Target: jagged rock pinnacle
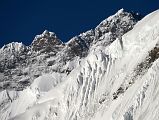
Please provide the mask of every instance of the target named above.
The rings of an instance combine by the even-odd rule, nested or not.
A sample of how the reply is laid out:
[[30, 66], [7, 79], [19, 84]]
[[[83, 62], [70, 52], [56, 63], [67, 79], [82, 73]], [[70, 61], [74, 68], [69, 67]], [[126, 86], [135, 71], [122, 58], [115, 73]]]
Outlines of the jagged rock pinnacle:
[[57, 46], [62, 45], [62, 41], [57, 37], [55, 33], [47, 31], [46, 29], [41, 35], [37, 35], [33, 41], [31, 45], [33, 51], [41, 51], [41, 50], [43, 51], [48, 50], [46, 51], [51, 51], [52, 49], [53, 48]]

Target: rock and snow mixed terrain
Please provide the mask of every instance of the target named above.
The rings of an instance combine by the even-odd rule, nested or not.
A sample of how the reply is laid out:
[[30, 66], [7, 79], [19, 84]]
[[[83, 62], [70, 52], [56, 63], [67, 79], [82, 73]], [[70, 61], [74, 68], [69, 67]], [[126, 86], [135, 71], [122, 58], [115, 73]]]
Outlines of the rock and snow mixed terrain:
[[148, 15], [141, 20], [141, 15], [126, 12], [122, 9], [115, 14], [100, 23], [96, 28], [76, 36], [66, 43], [64, 43], [52, 32], [44, 31], [41, 35], [37, 35], [30, 46], [26, 46], [21, 43], [14, 42], [4, 46], [0, 50], [0, 120], [159, 120], [159, 113], [159, 54], [159, 10], [156, 11]]

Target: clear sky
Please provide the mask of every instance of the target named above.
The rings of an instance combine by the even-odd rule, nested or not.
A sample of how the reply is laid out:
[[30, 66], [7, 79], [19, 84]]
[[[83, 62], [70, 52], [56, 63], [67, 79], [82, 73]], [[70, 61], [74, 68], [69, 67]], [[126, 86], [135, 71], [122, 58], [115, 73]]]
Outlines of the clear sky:
[[41, 34], [45, 29], [55, 32], [59, 38], [63, 41], [67, 41], [74, 36], [80, 33], [88, 30], [95, 27], [103, 20], [109, 16], [113, 14], [118, 10], [122, 8], [129, 11], [135, 11], [145, 15], [155, 10], [159, 9], [159, 0], [0, 0], [0, 46], [8, 43], [14, 41], [22, 42], [27, 45], [29, 45], [37, 34]]

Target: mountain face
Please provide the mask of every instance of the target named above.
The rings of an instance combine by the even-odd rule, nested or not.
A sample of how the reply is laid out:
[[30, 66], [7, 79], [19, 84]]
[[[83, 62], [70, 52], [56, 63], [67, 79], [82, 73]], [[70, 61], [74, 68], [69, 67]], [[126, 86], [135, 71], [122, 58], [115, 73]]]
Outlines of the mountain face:
[[85, 32], [79, 35], [74, 37], [66, 43], [62, 42], [55, 33], [45, 30], [41, 35], [37, 35], [29, 47], [24, 45], [25, 44], [15, 42], [5, 45], [0, 50], [0, 120], [81, 120], [157, 120], [159, 117], [158, 113], [159, 107], [158, 103], [159, 99], [159, 81], [158, 83], [159, 77], [158, 73], [159, 69], [159, 24], [158, 20], [159, 16], [159, 11], [156, 11], [143, 18], [138, 14], [126, 12], [122, 9], [116, 13], [103, 21], [94, 29]]
[[[30, 46], [25, 46], [24, 44], [15, 42], [3, 46], [0, 50], [0, 89], [9, 89], [22, 90], [26, 87], [31, 84], [34, 79], [42, 75], [42, 74], [55, 72], [69, 74], [76, 66], [75, 62], [80, 61], [80, 59], [87, 56], [92, 45], [96, 44], [100, 41], [104, 41], [103, 46], [106, 46], [112, 42], [117, 38], [121, 38], [122, 35], [132, 29], [133, 27], [140, 18], [140, 16], [135, 14], [128, 13], [121, 9], [119, 12], [114, 15], [100, 23], [94, 30], [90, 30], [77, 36], [76, 36], [66, 43], [64, 43], [57, 37], [55, 33], [45, 30], [41, 35], [37, 35], [33, 41]], [[110, 40], [105, 41], [104, 38], [106, 34], [109, 34]]]

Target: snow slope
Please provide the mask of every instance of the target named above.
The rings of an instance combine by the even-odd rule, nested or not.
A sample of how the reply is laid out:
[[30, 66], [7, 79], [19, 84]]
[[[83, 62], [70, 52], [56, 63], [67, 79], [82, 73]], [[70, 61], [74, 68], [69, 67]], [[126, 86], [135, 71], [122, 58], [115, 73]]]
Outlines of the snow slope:
[[[110, 102], [109, 105], [105, 105], [98, 111], [93, 120], [105, 120], [103, 119], [113, 120], [156, 120], [159, 118], [158, 113], [158, 101], [159, 97], [157, 93], [158, 93], [158, 82], [159, 78], [158, 73], [159, 69], [158, 64], [159, 66], [159, 59], [156, 59], [148, 69], [144, 68], [144, 69], [140, 68], [140, 71], [136, 71], [135, 67], [141, 67], [141, 62], [142, 64], [145, 59], [150, 59], [154, 56], [150, 56], [150, 51], [154, 50], [155, 47], [158, 47], [159, 37], [159, 22], [157, 21], [159, 17], [159, 11], [156, 11], [147, 16], [134, 27], [134, 29], [127, 34], [123, 36], [123, 47], [124, 45], [123, 50], [121, 50], [117, 49], [116, 48], [121, 46], [120, 45], [116, 40], [108, 49], [111, 53], [111, 55], [114, 50], [114, 46], [117, 46], [115, 47], [116, 51], [114, 53], [115, 58], [118, 54], [117, 60], [118, 58], [120, 62], [119, 68], [115, 68], [113, 72], [117, 72], [113, 79], [114, 84], [112, 87], [111, 92], [113, 93], [118, 90], [119, 90], [119, 87], [122, 87], [121, 92], [121, 96], [119, 93], [118, 98], [117, 98], [113, 101]], [[134, 72], [137, 72], [137, 75], [133, 76]], [[146, 65], [151, 63], [147, 63]], [[157, 55], [156, 58], [158, 58]], [[117, 64], [119, 64], [118, 61]]]
[[[101, 32], [97, 35], [98, 40], [94, 41], [91, 45], [87, 56], [85, 57], [75, 59], [66, 65], [73, 67], [72, 71], [68, 74], [64, 73], [47, 73], [35, 79], [32, 84], [22, 91], [7, 91], [7, 90], [0, 92], [0, 106], [4, 106], [0, 110], [0, 120], [8, 120], [6, 119], [14, 120], [106, 120], [155, 120], [159, 119], [159, 107], [158, 103], [159, 99], [159, 81], [158, 83], [159, 77], [158, 73], [159, 71], [159, 21], [159, 10], [158, 10], [148, 15], [136, 24], [132, 30], [122, 36], [121, 34], [113, 40], [111, 36], [113, 33], [102, 28], [103, 24], [99, 25], [102, 32], [102, 36], [100, 36]], [[106, 20], [116, 20], [113, 15]], [[121, 9], [115, 16], [124, 12]], [[128, 20], [127, 17], [124, 17], [126, 21]], [[74, 42], [74, 39], [69, 42]]]

